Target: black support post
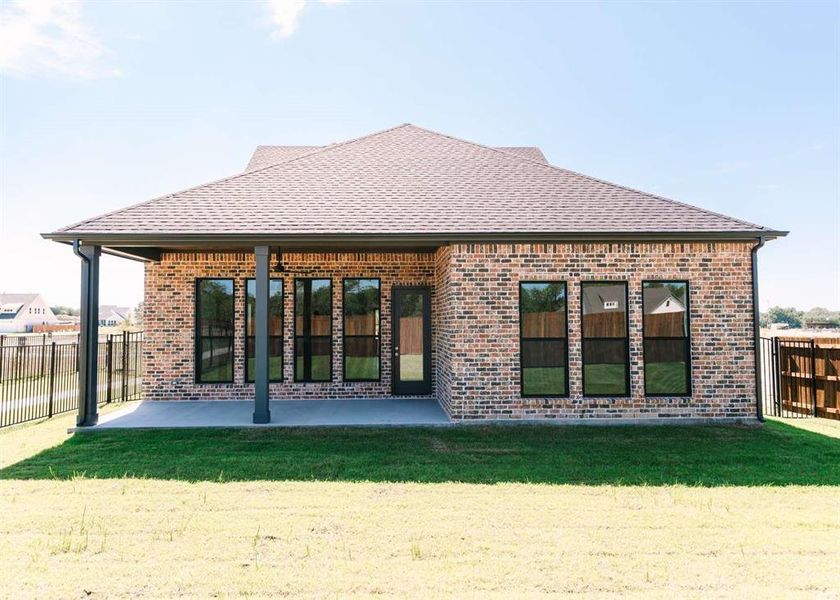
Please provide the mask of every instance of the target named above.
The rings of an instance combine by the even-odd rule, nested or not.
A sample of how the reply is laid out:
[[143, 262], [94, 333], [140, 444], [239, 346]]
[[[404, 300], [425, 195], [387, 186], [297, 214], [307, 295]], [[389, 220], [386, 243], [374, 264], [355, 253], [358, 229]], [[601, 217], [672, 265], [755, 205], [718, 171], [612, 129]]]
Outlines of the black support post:
[[77, 427], [93, 426], [98, 422], [97, 405], [97, 375], [98, 341], [99, 260], [101, 253], [101, 247], [80, 245], [78, 241], [74, 245], [74, 252], [82, 259], [81, 272], [81, 293], [79, 351], [79, 411], [77, 419]]
[[255, 282], [255, 364], [254, 375], [255, 407], [253, 418], [254, 424], [264, 424], [270, 422], [269, 398], [269, 337], [268, 333], [269, 325], [268, 305], [269, 299], [269, 266], [270, 250], [268, 246], [255, 246], [256, 265]]

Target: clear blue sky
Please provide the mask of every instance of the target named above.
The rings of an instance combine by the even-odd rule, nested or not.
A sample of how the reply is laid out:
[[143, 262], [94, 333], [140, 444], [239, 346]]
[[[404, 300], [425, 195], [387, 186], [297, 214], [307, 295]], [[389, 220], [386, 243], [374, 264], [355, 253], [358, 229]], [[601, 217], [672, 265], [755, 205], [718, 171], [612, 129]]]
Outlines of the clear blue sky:
[[[791, 232], [788, 238], [772, 242], [760, 253], [761, 303], [840, 309], [840, 45], [838, 2], [763, 3], [333, 2], [275, 0], [271, 2], [91, 2], [50, 5], [0, 4], [0, 88], [2, 144], [0, 291], [41, 291], [51, 303], [79, 305], [78, 263], [69, 249], [40, 239], [37, 234], [87, 217], [242, 170], [256, 144], [325, 144], [407, 122], [490, 145], [538, 145], [554, 164]], [[103, 265], [101, 303], [135, 304], [142, 296], [142, 269], [134, 263], [112, 259]]]

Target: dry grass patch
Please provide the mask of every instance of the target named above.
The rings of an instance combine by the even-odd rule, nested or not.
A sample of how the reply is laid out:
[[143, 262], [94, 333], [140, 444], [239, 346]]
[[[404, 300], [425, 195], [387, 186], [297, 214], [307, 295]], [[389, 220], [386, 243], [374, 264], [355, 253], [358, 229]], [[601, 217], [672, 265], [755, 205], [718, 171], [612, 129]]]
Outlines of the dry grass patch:
[[119, 596], [182, 597], [296, 596], [331, 597], [347, 595], [505, 597], [543, 593], [571, 593], [599, 597], [624, 594], [649, 596], [834, 597], [840, 587], [840, 512], [840, 492], [836, 487], [736, 488], [644, 487], [313, 482], [198, 483], [146, 480], [77, 480], [63, 481], [7, 481], [0, 483], [0, 562], [0, 592], [8, 597], [108, 597]]

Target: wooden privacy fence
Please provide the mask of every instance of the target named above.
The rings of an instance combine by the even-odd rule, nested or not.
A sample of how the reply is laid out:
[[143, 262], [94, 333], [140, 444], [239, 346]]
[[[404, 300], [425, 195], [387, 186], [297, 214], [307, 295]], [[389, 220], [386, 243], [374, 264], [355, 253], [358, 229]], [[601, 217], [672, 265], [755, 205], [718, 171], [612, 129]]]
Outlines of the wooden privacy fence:
[[815, 416], [840, 420], [840, 338], [776, 338], [761, 338], [762, 388], [765, 414], [786, 417]]
[[399, 346], [401, 355], [423, 354], [423, 316], [419, 316], [400, 317], [399, 325], [400, 331], [400, 338], [397, 344]]
[[555, 311], [553, 312], [542, 312], [526, 313], [522, 315], [522, 336], [526, 338], [557, 338], [566, 337], [566, 332], [565, 315], [561, 312]]

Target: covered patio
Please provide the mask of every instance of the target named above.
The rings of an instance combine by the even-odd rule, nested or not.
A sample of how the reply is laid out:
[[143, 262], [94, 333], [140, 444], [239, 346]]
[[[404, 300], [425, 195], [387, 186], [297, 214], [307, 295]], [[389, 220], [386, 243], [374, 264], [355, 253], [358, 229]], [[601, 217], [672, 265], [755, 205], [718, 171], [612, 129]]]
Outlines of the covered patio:
[[208, 427], [300, 427], [343, 426], [446, 426], [452, 423], [435, 399], [391, 398], [387, 399], [327, 400], [281, 400], [269, 402], [272, 418], [268, 423], [253, 424], [253, 403], [245, 401], [145, 401], [102, 416], [96, 425], [75, 428], [71, 431], [93, 431], [119, 429], [201, 428]]

